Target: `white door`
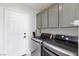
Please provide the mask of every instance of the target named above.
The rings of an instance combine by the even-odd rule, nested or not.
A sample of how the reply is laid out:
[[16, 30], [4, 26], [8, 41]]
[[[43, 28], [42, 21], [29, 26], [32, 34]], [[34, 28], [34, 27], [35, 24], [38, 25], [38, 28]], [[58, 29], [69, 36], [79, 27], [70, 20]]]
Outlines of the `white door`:
[[4, 54], [3, 43], [3, 8], [0, 7], [0, 55], [3, 55]]
[[9, 55], [15, 56], [20, 55], [22, 55], [28, 52], [28, 47], [27, 42], [28, 42], [27, 38], [28, 37], [24, 38], [24, 33], [26, 33], [25, 36], [27, 36], [27, 31], [28, 27], [27, 29], [28, 23], [27, 21], [28, 19], [29, 18], [27, 14], [20, 12], [14, 11], [9, 9], [5, 9], [5, 46], [6, 54]]

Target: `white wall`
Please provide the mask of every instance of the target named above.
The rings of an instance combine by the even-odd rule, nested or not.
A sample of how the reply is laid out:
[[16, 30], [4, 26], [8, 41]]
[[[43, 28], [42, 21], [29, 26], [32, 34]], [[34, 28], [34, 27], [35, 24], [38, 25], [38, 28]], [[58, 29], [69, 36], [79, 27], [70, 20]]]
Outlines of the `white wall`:
[[[28, 40], [28, 44], [27, 42], [28, 46], [29, 51], [31, 49], [30, 46], [31, 45], [30, 42], [32, 36], [32, 32], [36, 30], [36, 11], [35, 11], [27, 6], [26, 6], [22, 4], [0, 4], [0, 7], [14, 10], [17, 12], [19, 12], [26, 13], [29, 17], [28, 21], [27, 19], [28, 25], [28, 35], [27, 36]], [[27, 33], [26, 32], [26, 34], [27, 34]]]
[[78, 28], [55, 28], [53, 29], [41, 29], [41, 32], [46, 33], [59, 34], [70, 35], [74, 36], [78, 36]]

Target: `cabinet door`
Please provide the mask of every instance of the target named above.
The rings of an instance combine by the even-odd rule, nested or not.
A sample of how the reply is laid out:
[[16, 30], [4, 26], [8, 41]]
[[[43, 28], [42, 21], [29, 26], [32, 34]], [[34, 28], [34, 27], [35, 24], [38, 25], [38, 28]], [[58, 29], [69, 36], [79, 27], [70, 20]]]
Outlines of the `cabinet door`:
[[63, 11], [62, 13], [63, 4], [59, 4], [59, 27], [63, 27]]
[[79, 3], [77, 3], [76, 6], [76, 19], [79, 20]]
[[40, 13], [38, 14], [37, 15], [37, 28], [41, 28], [41, 13]]
[[76, 21], [76, 4], [74, 3], [66, 3], [64, 4], [63, 5], [62, 11], [63, 15], [62, 13], [63, 18], [62, 19], [63, 23], [62, 26], [65, 27], [70, 27], [75, 26], [71, 24], [75, 19]]
[[46, 10], [44, 11], [43, 11], [41, 15], [42, 17], [42, 28], [47, 28], [47, 10]]
[[48, 14], [48, 18], [49, 22], [48, 20], [49, 24], [48, 22], [49, 27], [58, 27], [58, 5], [56, 5], [52, 6], [50, 9], [49, 7]]

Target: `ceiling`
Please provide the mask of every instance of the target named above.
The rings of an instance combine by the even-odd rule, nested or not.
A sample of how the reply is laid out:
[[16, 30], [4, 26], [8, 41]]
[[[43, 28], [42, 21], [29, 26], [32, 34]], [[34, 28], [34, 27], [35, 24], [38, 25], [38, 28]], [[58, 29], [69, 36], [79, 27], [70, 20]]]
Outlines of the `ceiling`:
[[45, 9], [46, 8], [47, 8], [54, 3], [27, 3], [24, 5], [26, 5], [35, 10], [37, 13]]

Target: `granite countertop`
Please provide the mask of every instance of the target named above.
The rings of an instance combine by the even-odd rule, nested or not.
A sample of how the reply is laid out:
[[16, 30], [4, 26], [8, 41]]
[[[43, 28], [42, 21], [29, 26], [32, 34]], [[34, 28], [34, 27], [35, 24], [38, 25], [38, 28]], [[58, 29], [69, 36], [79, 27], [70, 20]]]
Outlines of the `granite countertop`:
[[[69, 55], [78, 55], [78, 49], [76, 48], [71, 47], [67, 45], [65, 45], [61, 43], [59, 43], [52, 39], [42, 39], [38, 36], [34, 38], [34, 37], [31, 39], [38, 42], [42, 42], [43, 44], [43, 46], [47, 44], [48, 45], [48, 49], [51, 45], [51, 49], [52, 51], [54, 46], [55, 47], [59, 50], [60, 50], [60, 52], [63, 52]], [[46, 45], [46, 47], [47, 47], [47, 46]], [[57, 51], [57, 53], [58, 53], [58, 52]], [[59, 54], [60, 54], [61, 53], [59, 53]], [[64, 54], [63, 53], [63, 55], [64, 55]]]
[[65, 45], [61, 43], [59, 43], [55, 41], [52, 39], [53, 40], [49, 39], [51, 40], [48, 39], [44, 40], [43, 45], [47, 45], [45, 44], [51, 45], [51, 48], [55, 47], [59, 49], [62, 49], [60, 50], [65, 52], [66, 50], [66, 53], [71, 53], [68, 55], [72, 54], [70, 55], [77, 55], [78, 51], [78, 49], [76, 48], [71, 47], [67, 45]]
[[32, 37], [31, 39], [39, 43], [42, 43], [43, 41], [44, 40], [39, 37], [41, 36], [35, 36], [37, 37]]

